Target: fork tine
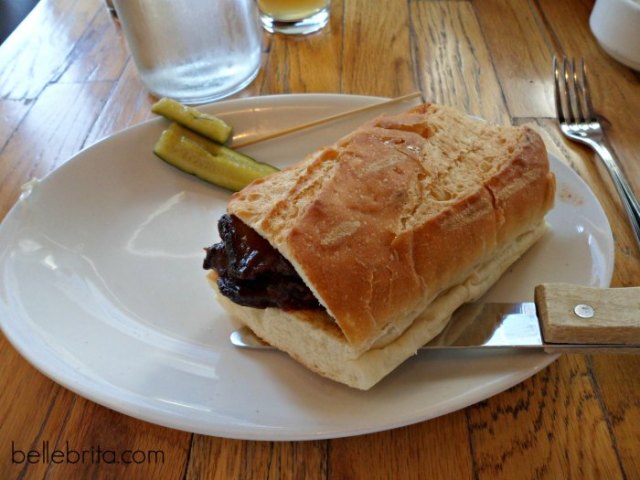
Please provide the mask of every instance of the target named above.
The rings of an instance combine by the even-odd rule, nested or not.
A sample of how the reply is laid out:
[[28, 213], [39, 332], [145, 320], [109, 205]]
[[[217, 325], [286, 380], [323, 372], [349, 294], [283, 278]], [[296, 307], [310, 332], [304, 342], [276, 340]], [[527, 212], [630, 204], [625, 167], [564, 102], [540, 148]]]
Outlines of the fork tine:
[[596, 120], [594, 112], [587, 80], [586, 65], [583, 57], [581, 60], [581, 82], [585, 105], [585, 115], [586, 121], [592, 122]]
[[583, 85], [581, 81], [581, 74], [580, 77], [576, 64], [575, 59], [571, 59], [571, 70], [573, 86], [574, 86], [573, 92], [574, 94], [575, 120], [580, 123], [584, 123], [587, 121], [586, 116], [584, 104], [584, 94]]
[[562, 104], [562, 97], [563, 95], [560, 83], [561, 82], [560, 75], [560, 70], [557, 57], [554, 54], [553, 59], [554, 83], [554, 95], [555, 99], [556, 115], [560, 123], [565, 122], [565, 117]]
[[586, 97], [587, 93], [585, 84], [584, 83], [585, 79], [584, 70], [584, 58], [582, 58], [580, 71], [574, 69], [574, 81], [576, 92], [576, 98], [577, 112], [579, 116], [578, 121], [582, 123], [589, 122], [590, 114], [588, 103]]
[[565, 93], [568, 113], [567, 115], [569, 123], [575, 123], [578, 119], [578, 115], [576, 103], [575, 69], [575, 63], [573, 59], [569, 59], [565, 57], [563, 63], [563, 74], [565, 81], [566, 88]]

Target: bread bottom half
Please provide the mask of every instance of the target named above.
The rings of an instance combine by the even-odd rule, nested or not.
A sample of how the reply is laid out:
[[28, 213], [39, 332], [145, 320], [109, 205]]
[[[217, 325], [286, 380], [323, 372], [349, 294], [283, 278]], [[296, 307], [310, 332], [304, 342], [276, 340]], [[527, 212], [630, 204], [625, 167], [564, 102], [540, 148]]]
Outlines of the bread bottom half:
[[253, 330], [256, 335], [275, 347], [287, 353], [293, 358], [311, 370], [323, 376], [361, 390], [368, 390], [404, 361], [416, 353], [418, 349], [438, 335], [447, 324], [455, 310], [465, 303], [476, 300], [484, 294], [516, 260], [520, 258], [546, 231], [546, 224], [542, 221], [526, 231], [497, 252], [492, 258], [480, 265], [462, 281], [440, 293], [403, 333], [386, 345], [378, 346], [363, 353], [355, 353], [334, 321], [325, 312], [309, 311], [286, 311], [274, 308], [258, 309], [235, 304], [218, 292], [215, 271], [209, 274], [209, 279], [223, 308], [231, 315]]

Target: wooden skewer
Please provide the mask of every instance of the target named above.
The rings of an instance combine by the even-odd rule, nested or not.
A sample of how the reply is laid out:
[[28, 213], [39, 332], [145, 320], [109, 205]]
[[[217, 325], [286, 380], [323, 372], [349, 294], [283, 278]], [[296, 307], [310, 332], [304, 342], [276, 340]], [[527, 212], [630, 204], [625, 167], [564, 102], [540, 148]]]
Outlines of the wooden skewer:
[[299, 125], [271, 133], [242, 142], [232, 144], [232, 148], [237, 149], [260, 142], [282, 136], [332, 121], [355, 114], [364, 112], [386, 106], [399, 103], [421, 96], [421, 92], [416, 91], [412, 93], [386, 101], [344, 112], [327, 117], [312, 121], [308, 123]]

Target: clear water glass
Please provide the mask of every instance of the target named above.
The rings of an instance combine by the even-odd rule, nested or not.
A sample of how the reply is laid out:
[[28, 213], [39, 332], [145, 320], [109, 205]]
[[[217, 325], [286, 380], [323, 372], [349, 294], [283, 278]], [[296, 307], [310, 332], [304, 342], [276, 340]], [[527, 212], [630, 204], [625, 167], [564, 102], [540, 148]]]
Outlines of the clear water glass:
[[209, 102], [231, 95], [248, 85], [258, 73], [261, 59], [261, 37], [257, 10], [252, 0], [113, 0], [123, 31], [142, 82], [150, 92], [160, 97], [169, 97], [188, 104], [197, 104]]

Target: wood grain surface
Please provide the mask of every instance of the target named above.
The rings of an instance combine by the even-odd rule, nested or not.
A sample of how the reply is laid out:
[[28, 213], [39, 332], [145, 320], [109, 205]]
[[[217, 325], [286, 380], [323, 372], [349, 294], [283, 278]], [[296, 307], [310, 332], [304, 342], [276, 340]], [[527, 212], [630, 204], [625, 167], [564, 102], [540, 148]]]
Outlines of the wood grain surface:
[[[0, 334], [0, 479], [136, 478], [185, 479], [516, 479], [597, 479], [640, 478], [640, 355], [565, 355], [521, 384], [465, 409], [415, 425], [357, 437], [305, 442], [254, 442], [204, 436], [157, 426], [116, 412], [78, 396], [37, 372]], [[339, 92], [393, 97], [421, 89], [426, 100], [454, 105], [491, 121], [535, 125], [555, 152], [589, 184], [605, 210], [615, 237], [614, 287], [640, 286], [640, 255], [610, 180], [591, 152], [562, 138], [554, 120], [551, 74], [551, 55], [584, 56], [589, 67], [594, 104], [607, 126], [607, 135], [636, 191], [640, 195], [640, 74], [615, 62], [600, 49], [590, 33], [587, 21], [594, 2], [583, 0], [333, 0], [329, 27], [309, 37], [263, 36], [263, 64], [257, 79], [235, 97], [302, 92]], [[21, 185], [60, 166], [75, 153], [105, 137], [152, 117], [149, 108], [154, 99], [142, 87], [119, 27], [100, 0], [42, 0], [15, 32], [0, 47], [0, 218], [4, 217], [20, 194]], [[60, 449], [83, 450], [98, 446], [115, 451], [145, 451], [150, 462], [136, 463], [18, 461], [22, 452]]]

